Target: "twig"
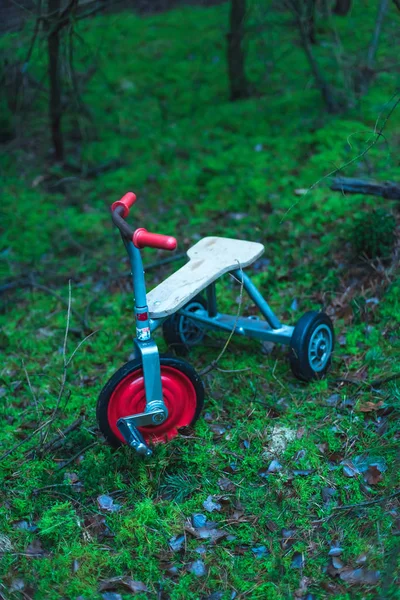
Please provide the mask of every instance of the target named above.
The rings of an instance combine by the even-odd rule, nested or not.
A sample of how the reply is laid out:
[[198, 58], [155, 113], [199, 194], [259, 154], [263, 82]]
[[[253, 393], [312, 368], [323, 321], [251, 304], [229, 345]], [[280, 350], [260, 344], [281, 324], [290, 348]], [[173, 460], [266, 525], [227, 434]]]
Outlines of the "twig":
[[67, 361], [66, 365], [64, 366], [68, 367], [75, 355], [82, 345], [91, 337], [99, 331], [100, 330], [95, 330], [88, 335], [82, 340], [79, 343]]
[[91, 448], [95, 446], [100, 442], [96, 441], [89, 444], [81, 450], [75, 454], [75, 455], [62, 464], [58, 466], [56, 470], [61, 470], [73, 462], [80, 456], [90, 449]]
[[31, 280], [27, 282], [26, 286], [42, 290], [52, 295], [64, 304], [66, 304], [70, 313], [74, 315], [80, 322], [85, 330], [87, 330], [84, 318], [76, 310], [69, 306], [67, 301], [59, 294], [50, 288], [44, 285], [40, 284], [35, 281], [31, 279]]
[[43, 424], [39, 427], [32, 433], [14, 446], [2, 455], [0, 457], [0, 462], [4, 459], [11, 454], [21, 446], [32, 439], [35, 435], [48, 425], [50, 421], [48, 420]]
[[[199, 373], [201, 377], [206, 374], [207, 374], [215, 368], [216, 368], [217, 364], [221, 358], [224, 354], [227, 348], [236, 329], [237, 324], [240, 314], [242, 304], [244, 280], [242, 276], [241, 283], [239, 299], [239, 303], [237, 312], [232, 330], [229, 335], [229, 336], [217, 358], [213, 361]], [[239, 270], [242, 272], [242, 268], [238, 260]]]
[[64, 338], [63, 349], [63, 370], [62, 374], [60, 387], [57, 398], [56, 405], [52, 413], [49, 426], [43, 437], [44, 442], [49, 433], [51, 426], [55, 419], [57, 414], [64, 391], [67, 375], [67, 363], [66, 350], [69, 328], [70, 324], [71, 310], [72, 299], [71, 286], [71, 280], [69, 280], [69, 285], [67, 318]]
[[387, 496], [384, 496], [376, 499], [355, 504], [339, 506], [332, 508], [336, 511], [341, 510], [352, 510], [361, 507], [367, 506], [384, 502], [400, 495], [400, 489]]
[[368, 385], [371, 387], [379, 387], [384, 384], [395, 380], [400, 378], [400, 373], [396, 373], [391, 375], [384, 378], [375, 380]]
[[[41, 454], [50, 450], [54, 450], [62, 445], [67, 435], [79, 427], [83, 421], [83, 417], [80, 417], [57, 435], [51, 440], [44, 445], [41, 450]], [[27, 457], [27, 458], [31, 458], [35, 452], [31, 450]]]
[[[398, 97], [384, 119], [382, 124], [379, 130], [377, 129], [378, 123], [383, 111], [379, 113], [372, 135], [374, 136], [372, 141], [367, 145], [365, 149], [356, 156], [340, 166], [335, 168], [323, 176], [319, 179], [307, 189], [306, 194], [313, 190], [314, 188], [324, 180], [335, 175], [362, 158], [373, 148], [381, 137], [384, 137], [383, 132], [389, 119], [394, 111], [400, 103], [400, 90], [395, 90], [387, 104], [392, 101], [398, 96]], [[298, 201], [292, 204], [287, 210], [281, 220], [281, 224], [288, 213], [300, 202]]]

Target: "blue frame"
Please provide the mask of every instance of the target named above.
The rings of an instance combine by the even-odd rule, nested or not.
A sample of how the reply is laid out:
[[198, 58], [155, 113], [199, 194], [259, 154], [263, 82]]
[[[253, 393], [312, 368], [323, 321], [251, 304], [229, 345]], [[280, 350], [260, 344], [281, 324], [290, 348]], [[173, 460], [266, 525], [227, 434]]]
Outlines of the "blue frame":
[[[140, 454], [149, 456], [152, 452], [146, 444], [137, 427], [160, 424], [168, 418], [168, 411], [163, 400], [160, 360], [158, 348], [151, 335], [168, 317], [157, 319], [150, 319], [147, 302], [145, 276], [140, 250], [130, 241], [124, 241], [130, 262], [134, 297], [134, 312], [136, 327], [136, 336], [134, 340], [135, 355], [142, 361], [146, 400], [146, 407], [143, 413], [120, 418], [117, 425], [128, 444]], [[289, 345], [295, 328], [282, 324], [257, 288], [242, 270], [236, 269], [230, 273], [243, 285], [243, 288], [259, 309], [265, 320], [254, 317], [238, 317], [218, 313], [215, 282], [206, 287], [207, 299], [207, 309], [192, 312], [181, 308], [177, 313], [198, 323], [205, 329], [221, 330], [245, 336], [255, 339]]]

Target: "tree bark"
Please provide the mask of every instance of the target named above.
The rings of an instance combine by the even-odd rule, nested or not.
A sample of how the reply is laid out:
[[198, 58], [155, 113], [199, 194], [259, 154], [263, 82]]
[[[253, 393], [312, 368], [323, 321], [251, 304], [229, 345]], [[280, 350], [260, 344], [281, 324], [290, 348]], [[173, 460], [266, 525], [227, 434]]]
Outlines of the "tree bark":
[[367, 68], [372, 71], [378, 47], [379, 39], [381, 31], [384, 18], [388, 9], [389, 0], [381, 0], [379, 4], [378, 13], [373, 34], [371, 42], [368, 50], [367, 61]]
[[233, 101], [243, 98], [248, 97], [249, 93], [249, 87], [245, 72], [245, 62], [243, 46], [244, 29], [244, 25], [246, 9], [246, 0], [231, 0], [230, 11], [230, 29], [227, 35], [227, 53], [228, 71], [230, 86], [230, 99]]
[[353, 178], [339, 177], [334, 179], [330, 187], [331, 190], [336, 191], [340, 191], [344, 193], [372, 195], [382, 197], [386, 199], [396, 200], [400, 200], [400, 185], [392, 182], [384, 182], [370, 181]]
[[306, 0], [306, 9], [305, 22], [305, 26], [307, 30], [307, 34], [310, 44], [316, 44], [315, 20], [316, 0]]
[[48, 32], [48, 68], [50, 88], [49, 107], [49, 115], [52, 141], [54, 150], [54, 154], [56, 161], [64, 161], [64, 146], [61, 126], [62, 116], [62, 109], [61, 86], [59, 61], [60, 57], [60, 31], [57, 27], [57, 20], [59, 16], [61, 7], [61, 0], [48, 0], [48, 11], [51, 16], [50, 20], [47, 26]]
[[351, 4], [352, 4], [351, 0], [336, 0], [336, 3], [333, 9], [333, 13], [340, 16], [346, 16], [351, 8]]
[[329, 113], [335, 113], [339, 111], [339, 106], [331, 87], [325, 78], [312, 51], [307, 23], [306, 8], [303, 3], [303, 0], [288, 0], [289, 5], [296, 18], [300, 34], [301, 41], [308, 60], [317, 85], [323, 98], [327, 109]]

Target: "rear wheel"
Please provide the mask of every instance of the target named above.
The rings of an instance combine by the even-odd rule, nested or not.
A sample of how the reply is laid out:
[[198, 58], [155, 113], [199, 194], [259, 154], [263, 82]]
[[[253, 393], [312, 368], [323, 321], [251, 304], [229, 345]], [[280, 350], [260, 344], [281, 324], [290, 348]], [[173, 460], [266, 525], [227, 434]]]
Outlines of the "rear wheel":
[[[201, 327], [201, 324], [185, 316], [182, 315], [178, 312], [167, 319], [163, 324], [163, 335], [167, 344], [174, 349], [177, 354], [186, 355], [190, 348], [202, 342], [205, 334], [204, 328]], [[207, 309], [207, 301], [201, 296], [197, 296], [182, 308], [187, 311], [194, 313], [199, 310], [203, 310]]]
[[[168, 418], [161, 425], [141, 427], [138, 428], [147, 443], [161, 443], [166, 442], [178, 435], [178, 430], [183, 427], [193, 425], [200, 415], [204, 402], [204, 389], [201, 379], [191, 365], [177, 358], [161, 357], [160, 359], [163, 399], [168, 410]], [[126, 442], [116, 425], [120, 418], [144, 412], [146, 403], [143, 372], [141, 360], [137, 359], [127, 363], [115, 373], [101, 391], [97, 404], [97, 419], [101, 431], [110, 445], [117, 447]]]
[[332, 354], [334, 347], [334, 331], [331, 319], [323, 312], [310, 311], [306, 313], [300, 318], [295, 327], [292, 337], [290, 347], [290, 362], [293, 374], [298, 378], [305, 381], [309, 381], [323, 378], [329, 369], [331, 364]]

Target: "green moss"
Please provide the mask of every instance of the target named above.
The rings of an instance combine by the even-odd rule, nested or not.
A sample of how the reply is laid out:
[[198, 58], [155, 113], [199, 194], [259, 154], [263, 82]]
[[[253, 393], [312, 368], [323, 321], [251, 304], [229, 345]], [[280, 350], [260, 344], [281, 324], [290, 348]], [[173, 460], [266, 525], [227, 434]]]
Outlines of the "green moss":
[[[257, 599], [293, 597], [303, 576], [309, 579], [309, 593], [322, 598], [327, 585], [338, 583], [326, 573], [330, 543], [340, 543], [346, 565], [355, 566], [358, 555], [368, 552], [368, 568], [382, 570], [382, 591], [389, 599], [396, 559], [394, 505], [379, 504], [353, 511], [332, 511], [338, 503], [347, 505], [390, 494], [399, 487], [395, 416], [400, 408], [400, 394], [396, 380], [379, 389], [365, 384], [398, 372], [400, 307], [400, 285], [393, 270], [385, 295], [378, 289], [348, 279], [348, 226], [375, 209], [377, 199], [358, 195], [347, 198], [330, 191], [325, 176], [347, 162], [345, 175], [377, 174], [378, 179], [396, 180], [400, 111], [393, 112], [381, 137], [365, 156], [379, 114], [381, 123], [391, 106], [384, 106], [396, 85], [394, 72], [384, 67], [396, 61], [397, 19], [386, 19], [379, 48], [380, 71], [367, 94], [342, 116], [327, 117], [289, 15], [252, 2], [249, 21], [246, 68], [258, 94], [241, 102], [229, 103], [224, 49], [229, 3], [210, 8], [189, 7], [143, 18], [126, 12], [93, 18], [78, 25], [75, 59], [79, 75], [98, 67], [82, 92], [92, 120], [69, 113], [64, 120], [68, 161], [87, 169], [117, 157], [123, 164], [94, 178], [71, 179], [71, 172], [60, 166], [44, 169], [47, 148], [46, 97], [39, 94], [26, 123], [26, 135], [37, 142], [36, 155], [11, 149], [0, 163], [8, 179], [2, 179], [0, 281], [18, 280], [17, 290], [2, 296], [0, 345], [1, 455], [26, 438], [55, 409], [62, 375], [68, 280], [72, 280], [72, 309], [67, 357], [84, 338], [80, 329], [83, 316], [96, 333], [82, 344], [69, 367], [62, 408], [45, 442], [81, 416], [84, 424], [44, 456], [26, 454], [37, 446], [39, 436], [19, 447], [1, 462], [0, 531], [10, 539], [15, 551], [2, 556], [0, 578], [8, 590], [14, 577], [22, 577], [33, 600], [86, 597], [98, 600], [101, 580], [124, 575], [143, 581], [154, 596], [162, 593], [173, 600], [206, 598], [215, 592]], [[307, 310], [339, 306], [335, 324], [338, 339], [330, 378], [305, 386], [292, 379], [283, 347], [265, 356], [259, 343], [235, 337], [215, 370], [206, 376], [206, 410], [226, 431], [216, 437], [206, 420], [200, 420], [193, 433], [158, 447], [153, 458], [141, 462], [126, 448], [115, 451], [104, 445], [95, 428], [95, 402], [101, 387], [131, 354], [133, 330], [127, 262], [120, 241], [109, 220], [108, 206], [129, 188], [139, 194], [131, 224], [176, 235], [182, 250], [209, 233], [263, 242], [268, 262], [254, 273], [254, 280], [283, 321], [292, 324]], [[205, 512], [203, 504], [209, 495], [224, 496], [222, 511], [207, 515], [230, 535], [215, 544], [186, 535], [184, 552], [171, 552], [169, 538], [181, 534], [192, 513]], [[356, 62], [368, 46], [377, 7], [354, 4], [351, 16], [333, 19], [347, 53]], [[340, 460], [379, 450], [388, 465], [382, 481], [367, 490], [362, 476], [346, 478]], [[332, 30], [324, 23], [315, 53], [328, 78], [339, 88], [346, 78], [338, 72]], [[266, 452], [274, 425], [294, 431], [294, 438], [278, 458], [283, 470], [265, 477], [271, 458]], [[217, 358], [227, 336], [213, 333], [187, 358], [199, 371]], [[239, 286], [228, 275], [216, 283], [221, 312], [237, 313]], [[0, 48], [11, 49], [17, 61], [25, 59], [31, 26], [22, 34], [1, 37]], [[375, 589], [348, 587], [341, 581], [334, 598], [358, 600], [376, 598]], [[44, 52], [35, 48], [29, 66], [32, 77], [42, 82], [47, 67]], [[122, 508], [114, 513], [102, 513], [96, 500], [100, 494], [110, 494]], [[174, 269], [169, 266], [147, 272], [150, 287], [155, 285]], [[202, 558], [208, 575], [200, 578], [187, 571], [189, 563]], [[363, 403], [384, 401], [383, 414], [360, 412]], [[41, 558], [26, 557], [28, 545], [39, 540], [44, 552]], [[292, 548], [282, 544], [282, 528], [296, 530]], [[292, 567], [293, 552], [302, 552], [306, 562], [302, 571]], [[23, 286], [32, 273], [47, 289]], [[332, 502], [325, 502], [321, 491], [327, 487], [337, 490]], [[244, 296], [241, 313], [252, 315], [253, 303]], [[251, 548], [264, 545], [270, 553], [256, 559]], [[145, 264], [162, 257], [154, 251], [145, 251]], [[235, 488], [223, 491], [220, 478], [228, 476]], [[78, 129], [90, 133], [78, 147], [75, 137]], [[178, 567], [177, 577], [166, 575], [165, 564]], [[70, 485], [67, 472], [77, 475], [80, 485]], [[19, 521], [36, 524], [37, 530], [20, 528]], [[156, 338], [163, 353], [167, 349], [158, 331]], [[370, 241], [364, 227], [362, 253]], [[28, 386], [22, 364], [28, 372], [35, 400]], [[396, 211], [390, 202], [384, 201], [384, 212]], [[345, 291], [354, 284], [349, 303]], [[337, 392], [338, 403], [326, 401]]]

